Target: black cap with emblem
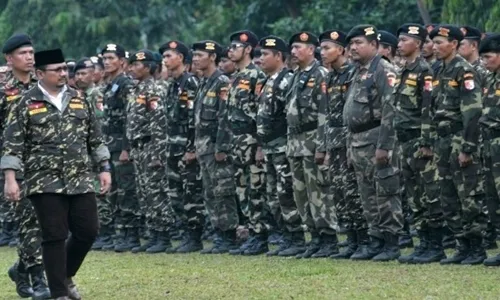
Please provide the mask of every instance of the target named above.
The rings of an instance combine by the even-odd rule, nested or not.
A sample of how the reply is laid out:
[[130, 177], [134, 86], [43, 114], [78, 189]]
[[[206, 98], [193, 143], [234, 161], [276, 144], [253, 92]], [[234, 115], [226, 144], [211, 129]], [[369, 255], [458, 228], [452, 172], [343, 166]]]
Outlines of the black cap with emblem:
[[120, 58], [124, 58], [126, 57], [126, 53], [125, 49], [121, 46], [116, 44], [108, 44], [102, 49], [101, 53], [102, 55], [106, 53], [114, 53]]
[[129, 61], [131, 63], [138, 61], [139, 62], [156, 62], [155, 56], [154, 55], [152, 51], [145, 49], [138, 51], [132, 55], [130, 56]]
[[428, 35], [428, 33], [425, 27], [419, 24], [411, 23], [406, 23], [408, 24], [404, 24], [398, 29], [397, 34], [397, 36], [404, 35], [421, 40], [421, 41], [425, 41]]
[[75, 73], [82, 69], [85, 69], [90, 68], [94, 69], [95, 67], [90, 58], [86, 57], [84, 57], [78, 61], [74, 67], [74, 71]]
[[184, 62], [188, 59], [189, 55], [189, 48], [183, 43], [179, 41], [175, 40], [167, 42], [160, 47], [159, 52], [162, 56], [164, 52], [168, 50], [172, 50], [178, 52], [178, 53], [183, 55], [184, 61]]
[[290, 38], [289, 43], [290, 47], [293, 43], [299, 43], [310, 44], [315, 46], [319, 46], [319, 41], [317, 36], [312, 33], [306, 31], [302, 31], [295, 34]]
[[289, 52], [289, 48], [286, 42], [282, 39], [276, 36], [271, 35], [263, 38], [259, 41], [259, 44], [262, 49], [267, 49], [274, 50], [282, 52]]
[[464, 36], [464, 39], [472, 40], [476, 41], [480, 41], [483, 35], [483, 33], [477, 28], [470, 26], [464, 26], [460, 28]]
[[439, 25], [436, 27], [430, 32], [429, 36], [432, 40], [436, 37], [444, 37], [452, 40], [456, 40], [460, 42], [464, 37], [464, 36], [461, 30], [457, 26], [449, 25]]
[[192, 50], [195, 51], [203, 51], [205, 52], [217, 54], [217, 56], [221, 55], [223, 49], [222, 48], [217, 42], [210, 40], [204, 40], [206, 41], [201, 41], [197, 42], [192, 45]]
[[345, 32], [337, 30], [329, 30], [324, 32], [319, 36], [319, 38], [320, 42], [327, 41], [333, 42], [343, 47], [347, 46], [347, 44], [346, 39], [347, 35]]
[[243, 31], [238, 31], [230, 35], [230, 41], [233, 42], [238, 42], [246, 44], [251, 46], [255, 48], [259, 41], [259, 40], [256, 34], [251, 31], [247, 30], [241, 30]]
[[352, 28], [349, 32], [346, 39], [349, 44], [352, 38], [361, 36], [366, 38], [369, 41], [378, 40], [378, 33], [377, 28], [373, 25], [368, 24], [364, 24], [362, 25], [358, 25]]

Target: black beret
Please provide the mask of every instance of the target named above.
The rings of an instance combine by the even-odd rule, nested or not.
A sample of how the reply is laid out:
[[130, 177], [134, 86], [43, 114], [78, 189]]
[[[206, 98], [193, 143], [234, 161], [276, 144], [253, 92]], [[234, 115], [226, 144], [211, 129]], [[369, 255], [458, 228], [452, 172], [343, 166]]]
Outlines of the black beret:
[[206, 52], [210, 53], [214, 53], [218, 55], [217, 56], [221, 55], [223, 49], [222, 48], [217, 42], [209, 40], [204, 40], [206, 41], [201, 41], [197, 42], [192, 45], [192, 49], [193, 51], [197, 51], [197, 50]]
[[347, 35], [343, 31], [335, 30], [328, 30], [319, 35], [319, 40], [320, 42], [327, 41], [333, 42], [340, 45], [341, 46], [345, 47], [347, 45], [346, 40]]
[[179, 41], [173, 40], [175, 41], [170, 41], [162, 45], [159, 50], [159, 53], [163, 55], [164, 52], [168, 50], [173, 50], [183, 55], [185, 61], [188, 58], [189, 54], [189, 48], [183, 43]]
[[155, 56], [154, 55], [152, 51], [145, 49], [138, 51], [132, 55], [131, 55], [129, 59], [130, 63], [137, 62], [135, 61], [144, 62], [156, 62]]
[[403, 25], [399, 28], [397, 32], [397, 36], [404, 35], [421, 40], [421, 41], [425, 41], [428, 35], [428, 33], [425, 27], [419, 24], [409, 23]]
[[366, 38], [370, 41], [379, 39], [378, 38], [378, 33], [377, 29], [374, 25], [364, 24], [362, 25], [358, 25], [352, 28], [349, 32], [346, 39], [347, 43], [349, 43], [351, 39], [355, 37], [362, 36]]
[[65, 63], [65, 59], [63, 53], [61, 49], [50, 49], [52, 50], [48, 50], [40, 51], [35, 53], [35, 67], [40, 67], [45, 66], [50, 64], [54, 64]]
[[79, 70], [89, 68], [93, 68], [95, 67], [90, 58], [86, 57], [84, 57], [78, 61], [74, 67], [74, 71], [75, 73]]
[[440, 25], [437, 23], [431, 23], [433, 24], [429, 24], [425, 25], [426, 31], [427, 29], [428, 35], [429, 35], [432, 30], [438, 26]]
[[16, 34], [12, 36], [4, 43], [3, 49], [3, 53], [6, 54], [10, 53], [19, 48], [26, 45], [32, 45], [32, 42], [29, 36], [25, 34]]
[[154, 57], [154, 58], [157, 63], [161, 63], [163, 59], [162, 55], [160, 53], [156, 52], [153, 53]]
[[384, 44], [390, 46], [394, 48], [397, 48], [398, 42], [398, 40], [396, 36], [389, 32], [383, 30], [379, 30], [378, 33], [378, 37], [379, 43]]
[[490, 34], [480, 42], [479, 53], [481, 54], [491, 52], [500, 53], [500, 34]]
[[229, 58], [228, 54], [229, 52], [229, 47], [225, 47], [224, 49], [223, 47], [221, 54], [220, 53], [221, 57], [222, 58]]
[[310, 44], [315, 46], [319, 46], [319, 41], [317, 36], [309, 32], [303, 31], [298, 33], [297, 33], [292, 36], [289, 41], [289, 43], [290, 47], [293, 43], [301, 43]]
[[233, 42], [239, 42], [250, 45], [250, 46], [255, 47], [258, 43], [259, 40], [256, 34], [248, 30], [242, 30], [244, 31], [239, 31], [234, 33], [230, 35], [230, 41]]
[[289, 52], [289, 48], [285, 41], [279, 37], [270, 35], [263, 38], [259, 41], [259, 44], [262, 49], [267, 49], [274, 50], [282, 52]]
[[464, 39], [468, 39], [473, 40], [480, 41], [482, 37], [482, 32], [478, 29], [474, 27], [468, 26], [464, 26], [460, 28], [464, 36]]
[[118, 57], [123, 58], [127, 57], [126, 56], [126, 52], [125, 50], [122, 46], [115, 44], [107, 44], [103, 49], [101, 52], [101, 54], [108, 53], [115, 53]]
[[454, 39], [453, 40], [461, 41], [463, 39], [463, 35], [462, 31], [458, 27], [451, 25], [439, 25], [432, 30], [429, 35], [430, 38], [433, 39], [438, 36]]
[[260, 57], [262, 55], [261, 48], [257, 46], [257, 47], [254, 48], [252, 52], [253, 54], [254, 59], [256, 57]]

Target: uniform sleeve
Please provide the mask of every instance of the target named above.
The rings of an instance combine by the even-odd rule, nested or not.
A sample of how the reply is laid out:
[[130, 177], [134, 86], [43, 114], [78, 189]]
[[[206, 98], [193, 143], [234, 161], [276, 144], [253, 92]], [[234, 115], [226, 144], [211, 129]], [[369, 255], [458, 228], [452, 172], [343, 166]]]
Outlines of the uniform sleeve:
[[316, 152], [326, 152], [327, 147], [326, 142], [327, 144], [327, 130], [326, 117], [328, 114], [328, 98], [327, 89], [326, 76], [321, 75], [317, 79], [316, 94], [315, 92], [316, 97], [315, 101], [318, 105], [318, 126], [316, 142]]
[[89, 151], [89, 153], [92, 157], [94, 161], [98, 163], [110, 159], [110, 154], [108, 149], [105, 145], [102, 132], [100, 123], [97, 118], [96, 113], [95, 104], [90, 97], [85, 97], [85, 102], [87, 103], [89, 116], [89, 131], [87, 143]]
[[123, 131], [122, 129], [123, 134], [122, 138], [123, 140], [122, 147], [122, 151], [130, 151], [131, 146], [126, 134], [127, 132], [126, 125], [127, 127], [127, 111], [128, 99], [131, 94], [132, 94], [134, 86], [133, 81], [130, 79], [128, 77], [123, 87], [122, 98], [121, 100], [123, 101], [124, 109], [123, 107], [124, 112], [122, 117], [123, 119]]
[[9, 169], [23, 173], [23, 155], [25, 152], [26, 147], [25, 143], [28, 119], [28, 108], [26, 104], [26, 99], [22, 98], [24, 99], [16, 103], [8, 114], [4, 134], [4, 139], [1, 162], [0, 163], [0, 168], [4, 170]]
[[420, 90], [422, 99], [421, 98], [422, 103], [421, 114], [422, 115], [421, 122], [421, 146], [425, 147], [429, 147], [434, 144], [435, 137], [433, 133], [435, 131], [432, 126], [432, 122], [431, 107], [433, 106], [432, 95], [433, 75], [431, 69], [427, 69], [422, 72], [421, 77], [421, 86]]
[[473, 70], [467, 70], [459, 74], [460, 92], [460, 107], [462, 115], [462, 120], [464, 128], [463, 133], [463, 138], [461, 147], [461, 151], [465, 153], [473, 153], [477, 151], [478, 138], [479, 134], [479, 128], [478, 121], [482, 112], [482, 105], [481, 96], [482, 90], [479, 77]]
[[8, 115], [9, 113], [7, 106], [6, 96], [3, 90], [4, 89], [0, 90], [0, 112], [1, 116], [0, 123], [0, 145], [4, 144], [3, 143], [3, 137], [4, 137], [3, 133], [5, 129]]
[[390, 69], [377, 72], [376, 83], [381, 101], [381, 126], [377, 145], [377, 149], [389, 150], [393, 150], [395, 143], [395, 133], [393, 125], [395, 110], [393, 105], [394, 103], [394, 99], [393, 90], [396, 78], [395, 72]]
[[218, 124], [216, 137], [215, 152], [218, 153], [220, 152], [229, 153], [232, 147], [231, 142], [231, 132], [229, 129], [228, 113], [227, 108], [227, 103], [229, 88], [228, 82], [224, 82], [217, 87], [217, 92], [219, 105], [218, 116]]
[[151, 137], [151, 144], [153, 148], [151, 152], [152, 156], [152, 160], [166, 161], [167, 141], [167, 126], [165, 110], [165, 105], [166, 99], [163, 95], [161, 88], [154, 83], [153, 86], [148, 90], [147, 99], [147, 111], [149, 116], [149, 120]]
[[188, 120], [187, 137], [187, 141], [186, 152], [194, 152], [196, 151], [194, 142], [195, 138], [195, 118], [194, 103], [197, 91], [199, 84], [198, 80], [195, 76], [191, 76], [188, 80], [187, 84], [185, 88], [187, 95], [187, 108]]

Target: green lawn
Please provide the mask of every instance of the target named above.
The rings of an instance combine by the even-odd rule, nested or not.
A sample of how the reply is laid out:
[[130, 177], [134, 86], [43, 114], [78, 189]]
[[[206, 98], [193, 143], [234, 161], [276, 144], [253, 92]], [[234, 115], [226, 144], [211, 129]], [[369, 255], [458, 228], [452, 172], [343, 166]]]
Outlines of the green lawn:
[[[92, 252], [88, 257], [75, 281], [79, 286], [84, 299], [100, 300], [119, 299], [242, 299], [500, 299], [500, 269], [480, 266], [451, 266], [443, 267], [437, 264], [422, 266], [401, 265], [397, 263], [383, 263], [340, 261], [334, 261], [329, 259], [305, 260], [259, 257], [235, 257], [227, 255], [202, 255], [198, 254], [182, 255], [145, 255], [123, 254]], [[7, 248], [0, 248], [0, 269], [4, 273], [0, 277], [0, 299], [18, 299], [14, 286], [6, 274], [8, 268], [16, 258], [15, 250]]]

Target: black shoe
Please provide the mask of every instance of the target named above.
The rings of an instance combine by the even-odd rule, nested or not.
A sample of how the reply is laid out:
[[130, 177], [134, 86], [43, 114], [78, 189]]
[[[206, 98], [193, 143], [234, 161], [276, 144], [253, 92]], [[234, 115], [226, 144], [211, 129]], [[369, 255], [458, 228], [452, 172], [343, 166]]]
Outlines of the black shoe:
[[21, 298], [25, 298], [32, 297], [34, 292], [31, 286], [30, 277], [28, 272], [23, 265], [16, 262], [8, 271], [9, 278], [16, 284], [16, 292]]
[[167, 231], [163, 231], [165, 232], [157, 232], [156, 242], [146, 249], [146, 253], [154, 254], [157, 253], [162, 253], [167, 251], [167, 249], [173, 249], [169, 234]]
[[229, 230], [222, 232], [222, 241], [219, 243], [214, 243], [214, 247], [211, 252], [213, 254], [220, 254], [227, 253], [232, 250], [238, 249], [238, 246], [236, 240], [236, 229], [231, 229], [233, 230]]
[[339, 253], [331, 255], [330, 258], [335, 259], [349, 259], [356, 251], [358, 247], [357, 239], [357, 235], [355, 231], [350, 229], [347, 233], [347, 238], [345, 241], [347, 244], [345, 249]]
[[246, 241], [237, 248], [229, 251], [229, 254], [232, 255], [243, 255], [243, 254], [245, 251], [246, 250], [253, 246], [253, 245], [256, 241], [255, 242], [255, 237], [253, 233], [252, 233]]
[[414, 258], [420, 256], [426, 252], [428, 250], [429, 246], [429, 233], [426, 231], [418, 231], [418, 234], [420, 241], [419, 245], [417, 245], [412, 253], [408, 255], [400, 256], [397, 260], [401, 263], [413, 263]]
[[444, 259], [440, 261], [440, 264], [444, 265], [451, 264], [459, 264], [464, 260], [470, 255], [470, 245], [468, 240], [464, 238], [460, 238], [457, 242], [457, 248], [453, 256]]
[[320, 250], [321, 242], [320, 236], [319, 234], [315, 232], [311, 232], [311, 240], [307, 246], [305, 252], [296, 255], [297, 260], [298, 259], [307, 258], [311, 258], [314, 254]]
[[12, 239], [10, 243], [8, 245], [9, 247], [14, 248], [18, 246], [19, 244], [19, 238], [17, 237], [13, 239]]
[[283, 238], [283, 234], [281, 231], [277, 231], [275, 230], [271, 232], [268, 237], [268, 243], [271, 245], [279, 245], [281, 242]]
[[411, 248], [415, 247], [414, 246], [414, 245], [412, 237], [408, 234], [406, 234], [399, 237], [399, 239], [398, 244], [400, 249]]
[[214, 235], [212, 247], [206, 248], [200, 251], [200, 254], [212, 254], [212, 251], [216, 248], [220, 247], [220, 243], [221, 245], [223, 242], [223, 238], [222, 233], [220, 230], [216, 230]]
[[483, 264], [486, 266], [494, 267], [495, 266], [500, 266], [500, 254], [497, 255], [493, 257], [488, 258], [483, 261]]
[[15, 234], [16, 226], [14, 222], [3, 222], [2, 234], [0, 237], [0, 247], [7, 246], [11, 243], [15, 236]]
[[[281, 257], [295, 257], [300, 254], [306, 252], [304, 232], [294, 232], [292, 233], [288, 233], [289, 237], [285, 237], [285, 240], [283, 245], [281, 245], [279, 251], [277, 255]], [[289, 239], [289, 243], [288, 244], [287, 239]]]
[[268, 252], [269, 251], [268, 242], [268, 238], [267, 234], [263, 233], [258, 233], [260, 234], [255, 234], [254, 238], [254, 242], [244, 251], [243, 255], [247, 256], [251, 256], [260, 255]]
[[92, 244], [91, 250], [102, 250], [103, 247], [109, 245], [113, 243], [112, 236], [114, 232], [113, 228], [109, 226], [101, 226], [98, 237], [97, 238], [93, 245]]
[[457, 248], [457, 242], [455, 238], [453, 233], [451, 231], [446, 225], [443, 229], [443, 237], [442, 244], [444, 249], [453, 249]]
[[399, 243], [399, 236], [395, 234], [389, 233], [384, 233], [384, 246], [382, 252], [372, 258], [372, 261], [381, 262], [385, 262], [395, 260], [397, 260], [401, 254], [400, 252]]
[[426, 250], [422, 253], [415, 257], [413, 259], [412, 263], [419, 264], [425, 264], [439, 262], [446, 258], [442, 244], [442, 228], [429, 228], [428, 237], [428, 246]]
[[43, 266], [39, 265], [28, 269], [30, 275], [33, 288], [33, 293], [32, 300], [42, 300], [51, 298], [51, 294], [46, 281]]
[[149, 238], [147, 242], [144, 244], [137, 247], [132, 248], [131, 251], [133, 253], [137, 253], [146, 252], [147, 249], [154, 246], [157, 243], [158, 233], [157, 231], [151, 231], [149, 234]]
[[314, 258], [323, 258], [338, 254], [339, 252], [338, 243], [338, 239], [336, 234], [331, 235], [321, 234], [320, 237], [321, 242], [320, 245], [320, 249], [310, 257]]
[[477, 238], [473, 238], [469, 239], [470, 247], [470, 251], [468, 256], [462, 261], [461, 262], [462, 265], [475, 265], [482, 264], [487, 258], [486, 252], [482, 245], [482, 239], [483, 238], [479, 237]]
[[114, 251], [120, 253], [131, 251], [132, 249], [136, 247], [141, 247], [140, 242], [138, 230], [137, 228], [129, 228], [125, 229], [126, 232], [124, 242], [116, 245]]
[[497, 246], [496, 237], [494, 240], [490, 240], [486, 239], [483, 240], [483, 248], [489, 250], [498, 249], [498, 244]]
[[202, 233], [202, 229], [200, 228], [196, 228], [198, 229], [190, 229], [187, 233], [187, 238], [185, 242], [180, 246], [176, 248], [176, 253], [188, 253], [197, 252], [203, 249], [203, 244], [201, 238]]
[[70, 277], [67, 279], [68, 293], [68, 298], [71, 300], [81, 300], [82, 298], [76, 286]]
[[369, 260], [376, 256], [382, 252], [384, 247], [384, 240], [373, 236], [369, 237], [366, 230], [361, 230], [357, 232], [358, 234], [358, 248], [354, 254], [349, 258], [352, 260]]

